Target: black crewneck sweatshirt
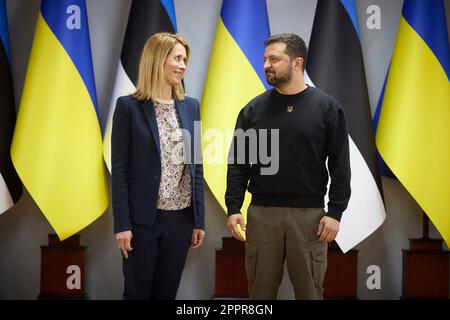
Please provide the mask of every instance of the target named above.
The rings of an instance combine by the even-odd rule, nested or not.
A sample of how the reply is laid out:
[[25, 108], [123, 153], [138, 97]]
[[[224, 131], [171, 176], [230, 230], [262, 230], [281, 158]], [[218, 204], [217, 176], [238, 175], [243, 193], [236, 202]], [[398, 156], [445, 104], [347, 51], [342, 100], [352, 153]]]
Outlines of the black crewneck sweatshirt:
[[[225, 197], [228, 215], [239, 213], [241, 208], [247, 187], [252, 196], [251, 204], [265, 206], [304, 208], [323, 208], [329, 177], [331, 177], [327, 215], [340, 221], [343, 212], [346, 208], [350, 197], [350, 170], [348, 136], [343, 108], [334, 98], [314, 87], [309, 87], [295, 95], [284, 95], [273, 89], [269, 90], [253, 99], [242, 109], [237, 118], [236, 128], [248, 133], [255, 128], [257, 140], [256, 147], [245, 139], [245, 161], [238, 161], [238, 149], [238, 139], [236, 131], [230, 151], [227, 178], [227, 188]], [[259, 155], [265, 131], [259, 129], [266, 129], [268, 157], [273, 159], [270, 163]], [[279, 166], [275, 174], [262, 174], [261, 169], [274, 168], [274, 158], [278, 152]], [[248, 153], [253, 150], [258, 154], [256, 161]], [[277, 148], [275, 133], [274, 129], [278, 129], [279, 139]], [[272, 146], [275, 152], [271, 155]]]

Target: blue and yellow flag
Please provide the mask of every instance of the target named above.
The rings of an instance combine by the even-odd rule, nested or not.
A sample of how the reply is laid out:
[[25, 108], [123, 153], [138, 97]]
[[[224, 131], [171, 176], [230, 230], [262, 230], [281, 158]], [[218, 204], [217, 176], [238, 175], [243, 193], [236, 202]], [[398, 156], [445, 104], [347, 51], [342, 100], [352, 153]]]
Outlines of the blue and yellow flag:
[[[224, 0], [217, 26], [201, 107], [203, 138], [203, 151], [204, 175], [208, 186], [223, 209], [226, 210], [224, 197], [226, 188], [227, 157], [237, 117], [241, 109], [252, 99], [266, 90], [269, 86], [266, 81], [263, 68], [264, 40], [270, 35], [266, 3], [265, 0], [246, 1], [232, 0]], [[249, 194], [247, 193], [241, 212], [246, 216], [246, 210], [249, 204]]]
[[91, 53], [86, 5], [84, 0], [43, 0], [40, 9], [22, 97], [19, 110], [11, 151], [13, 163], [25, 186], [62, 241], [95, 221], [108, 207], [108, 191], [102, 154], [102, 145]]
[[405, 0], [399, 25], [397, 37], [386, 85], [376, 139], [377, 146], [382, 157], [392, 171], [432, 221], [448, 245], [450, 245], [450, 87], [449, 83], [450, 71], [450, 52], [443, 0]]

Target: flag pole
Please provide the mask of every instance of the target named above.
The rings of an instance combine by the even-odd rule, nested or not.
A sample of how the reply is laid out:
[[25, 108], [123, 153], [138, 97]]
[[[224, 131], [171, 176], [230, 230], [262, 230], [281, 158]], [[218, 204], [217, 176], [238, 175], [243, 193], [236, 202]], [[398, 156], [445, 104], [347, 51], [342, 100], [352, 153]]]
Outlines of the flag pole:
[[423, 210], [423, 234], [422, 239], [429, 239], [429, 218]]

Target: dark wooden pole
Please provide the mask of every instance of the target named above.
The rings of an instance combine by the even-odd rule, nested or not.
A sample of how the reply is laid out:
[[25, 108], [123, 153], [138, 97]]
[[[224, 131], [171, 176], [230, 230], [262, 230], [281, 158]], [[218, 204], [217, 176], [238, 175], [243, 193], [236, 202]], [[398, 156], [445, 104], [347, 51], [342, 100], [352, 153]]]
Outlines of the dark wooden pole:
[[429, 219], [425, 212], [423, 212], [423, 239], [429, 239]]

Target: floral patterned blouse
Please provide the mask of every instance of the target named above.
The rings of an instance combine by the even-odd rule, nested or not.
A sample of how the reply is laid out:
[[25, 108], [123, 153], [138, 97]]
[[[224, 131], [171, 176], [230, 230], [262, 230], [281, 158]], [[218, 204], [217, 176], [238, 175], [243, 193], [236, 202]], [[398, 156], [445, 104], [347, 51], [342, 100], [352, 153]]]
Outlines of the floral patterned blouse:
[[184, 157], [183, 136], [180, 128], [180, 124], [175, 105], [174, 100], [154, 100], [154, 107], [159, 134], [160, 141], [161, 163], [161, 178], [157, 203], [157, 208], [163, 210], [178, 210], [186, 208], [191, 205], [191, 181], [190, 166], [184, 163]]

